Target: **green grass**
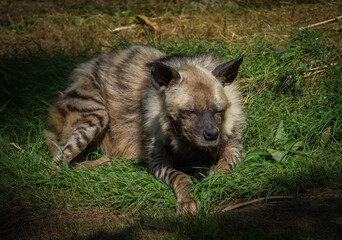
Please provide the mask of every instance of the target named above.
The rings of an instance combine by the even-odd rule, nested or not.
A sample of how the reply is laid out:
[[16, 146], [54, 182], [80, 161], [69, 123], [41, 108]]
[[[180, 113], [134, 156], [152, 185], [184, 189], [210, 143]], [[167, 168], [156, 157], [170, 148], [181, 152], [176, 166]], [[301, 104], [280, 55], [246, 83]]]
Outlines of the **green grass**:
[[[276, 195], [294, 195], [318, 189], [341, 189], [342, 185], [342, 85], [342, 65], [338, 58], [341, 48], [334, 52], [328, 41], [327, 35], [322, 31], [302, 31], [298, 30], [286, 46], [280, 46], [262, 39], [256, 39], [252, 46], [237, 44], [225, 45], [219, 40], [212, 42], [204, 40], [190, 40], [186, 37], [178, 37], [168, 41], [148, 39], [150, 44], [168, 53], [179, 52], [189, 54], [214, 50], [226, 60], [244, 53], [245, 58], [239, 78], [248, 118], [243, 141], [244, 145], [245, 161], [238, 166], [236, 170], [207, 177], [200, 182], [195, 181], [194, 189], [196, 197], [201, 200], [201, 214], [197, 217], [174, 218], [176, 200], [170, 188], [147, 173], [145, 160], [113, 160], [113, 164], [90, 171], [63, 167], [61, 172], [52, 176], [46, 176], [42, 172], [51, 161], [42, 136], [48, 109], [53, 100], [68, 84], [67, 80], [71, 70], [79, 63], [93, 56], [86, 53], [75, 56], [68, 55], [61, 50], [51, 53], [41, 51], [9, 56], [1, 56], [0, 61], [0, 200], [1, 207], [0, 214], [4, 219], [23, 214], [47, 214], [53, 210], [66, 212], [85, 207], [107, 207], [133, 216], [138, 213], [147, 213], [153, 218], [161, 214], [169, 216], [164, 219], [167, 229], [171, 229], [181, 235], [169, 233], [163, 236], [170, 239], [192, 239], [202, 235], [202, 239], [221, 238], [230, 232], [233, 239], [273, 238], [259, 229], [255, 234], [248, 230], [245, 235], [240, 232], [241, 226], [230, 225], [229, 230], [219, 231], [215, 226], [223, 227], [223, 217], [210, 217], [204, 213], [232, 200], [245, 200], [257, 197]], [[304, 77], [310, 68], [329, 65], [323, 73]], [[125, 41], [114, 43], [113, 48], [123, 48], [131, 44]], [[199, 233], [195, 232], [203, 226], [213, 226]], [[236, 216], [234, 222], [238, 225], [243, 221]], [[12, 143], [17, 144], [21, 149], [15, 148]], [[187, 229], [188, 235], [180, 234]]]

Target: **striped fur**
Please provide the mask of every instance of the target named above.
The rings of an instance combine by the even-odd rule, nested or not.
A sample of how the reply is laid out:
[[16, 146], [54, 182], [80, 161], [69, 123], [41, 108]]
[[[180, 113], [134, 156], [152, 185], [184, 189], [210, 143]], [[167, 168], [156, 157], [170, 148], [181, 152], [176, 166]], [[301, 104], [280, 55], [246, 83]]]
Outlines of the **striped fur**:
[[[218, 58], [212, 55], [201, 55], [189, 56], [173, 55], [169, 56], [151, 47], [133, 46], [129, 49], [102, 55], [83, 64], [74, 70], [72, 77], [73, 81], [71, 85], [57, 100], [51, 108], [48, 123], [48, 130], [45, 131], [46, 143], [55, 161], [62, 162], [63, 156], [52, 142], [60, 146], [69, 162], [79, 158], [84, 150], [93, 142], [99, 145], [103, 154], [108, 157], [137, 158], [148, 158], [149, 171], [157, 178], [162, 179], [171, 186], [177, 197], [177, 208], [179, 212], [189, 211], [193, 213], [198, 210], [199, 203], [190, 190], [193, 184], [191, 179], [183, 170], [193, 166], [216, 164], [218, 170], [231, 170], [240, 159], [241, 151], [241, 130], [244, 118], [240, 101], [240, 94], [234, 82], [242, 58], [221, 64]], [[85, 167], [92, 168], [107, 161], [104, 157], [96, 161], [83, 163]]]

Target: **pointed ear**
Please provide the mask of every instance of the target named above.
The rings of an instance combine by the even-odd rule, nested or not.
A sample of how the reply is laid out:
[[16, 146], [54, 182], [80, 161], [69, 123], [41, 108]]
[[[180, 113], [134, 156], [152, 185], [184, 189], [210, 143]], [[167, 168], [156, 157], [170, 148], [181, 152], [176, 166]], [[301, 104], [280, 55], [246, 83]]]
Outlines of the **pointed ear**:
[[212, 72], [212, 73], [217, 79], [221, 81], [224, 86], [228, 85], [232, 83], [236, 77], [238, 73], [239, 66], [240, 66], [243, 60], [243, 55], [241, 56], [228, 62], [226, 62], [217, 66]]
[[154, 88], [156, 88], [158, 91], [161, 87], [165, 86], [166, 87], [172, 82], [170, 81], [175, 81], [179, 79], [180, 79], [180, 74], [175, 70], [171, 67], [164, 64], [160, 62], [156, 62], [152, 65], [151, 72], [151, 78], [152, 78], [151, 82]]

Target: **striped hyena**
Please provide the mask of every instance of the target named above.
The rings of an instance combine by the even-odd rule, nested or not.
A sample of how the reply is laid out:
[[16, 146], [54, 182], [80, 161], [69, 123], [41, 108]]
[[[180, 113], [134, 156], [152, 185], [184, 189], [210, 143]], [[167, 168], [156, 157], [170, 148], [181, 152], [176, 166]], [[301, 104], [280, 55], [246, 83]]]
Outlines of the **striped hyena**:
[[[167, 55], [151, 47], [134, 46], [129, 49], [102, 55], [76, 68], [72, 75], [73, 83], [57, 100], [51, 108], [48, 123], [48, 129], [45, 133], [47, 145], [56, 162], [63, 162], [63, 155], [54, 144], [60, 146], [69, 162], [79, 157], [81, 152], [92, 142], [99, 145], [104, 156], [108, 157], [139, 158], [147, 158], [150, 172], [158, 179], [162, 179], [171, 186], [177, 198], [177, 208], [179, 212], [194, 212], [198, 210], [199, 203], [190, 190], [194, 183], [188, 175], [180, 170], [189, 169], [189, 166], [198, 166], [203, 163], [216, 164], [216, 170], [231, 170], [240, 159], [241, 149], [241, 133], [244, 117], [240, 101], [240, 94], [234, 80], [237, 76], [242, 57], [223, 63], [214, 55], [202, 54], [192, 56], [174, 55]], [[107, 162], [107, 158], [103, 157], [95, 161], [87, 161], [82, 164], [88, 168]]]

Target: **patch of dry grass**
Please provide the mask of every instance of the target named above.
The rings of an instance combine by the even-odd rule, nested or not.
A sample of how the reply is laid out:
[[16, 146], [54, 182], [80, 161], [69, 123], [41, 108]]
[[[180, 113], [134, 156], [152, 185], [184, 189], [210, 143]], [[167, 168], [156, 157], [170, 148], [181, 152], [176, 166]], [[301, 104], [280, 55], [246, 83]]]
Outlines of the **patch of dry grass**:
[[[34, 2], [25, 4], [15, 1], [8, 6], [0, 3], [2, 15], [0, 29], [0, 55], [5, 55], [23, 51], [27, 49], [35, 49], [39, 48], [49, 52], [62, 49], [69, 53], [78, 54], [84, 52], [92, 53], [97, 52], [109, 51], [113, 43], [121, 39], [127, 39], [131, 42], [145, 44], [151, 40], [167, 41], [178, 36], [184, 36], [190, 40], [199, 39], [213, 41], [220, 39], [224, 45], [233, 42], [246, 44], [247, 48], [255, 39], [261, 37], [271, 42], [285, 43], [293, 33], [292, 29], [297, 28], [338, 16], [342, 11], [342, 2], [336, 2], [292, 5], [290, 4], [270, 9], [251, 9], [241, 8], [234, 11], [227, 9], [210, 8], [194, 10], [188, 12], [184, 11], [179, 14], [164, 10], [162, 14], [155, 13], [151, 14], [150, 20], [157, 23], [158, 29], [154, 30], [143, 24], [136, 19], [138, 12], [118, 12], [114, 15], [109, 13], [96, 11], [80, 13], [67, 12], [60, 4], [51, 2], [44, 3]], [[336, 22], [320, 27], [329, 29], [331, 35], [340, 35], [341, 23]], [[337, 42], [341, 40], [341, 35], [332, 39]], [[116, 30], [123, 26], [128, 28], [121, 30]]]

